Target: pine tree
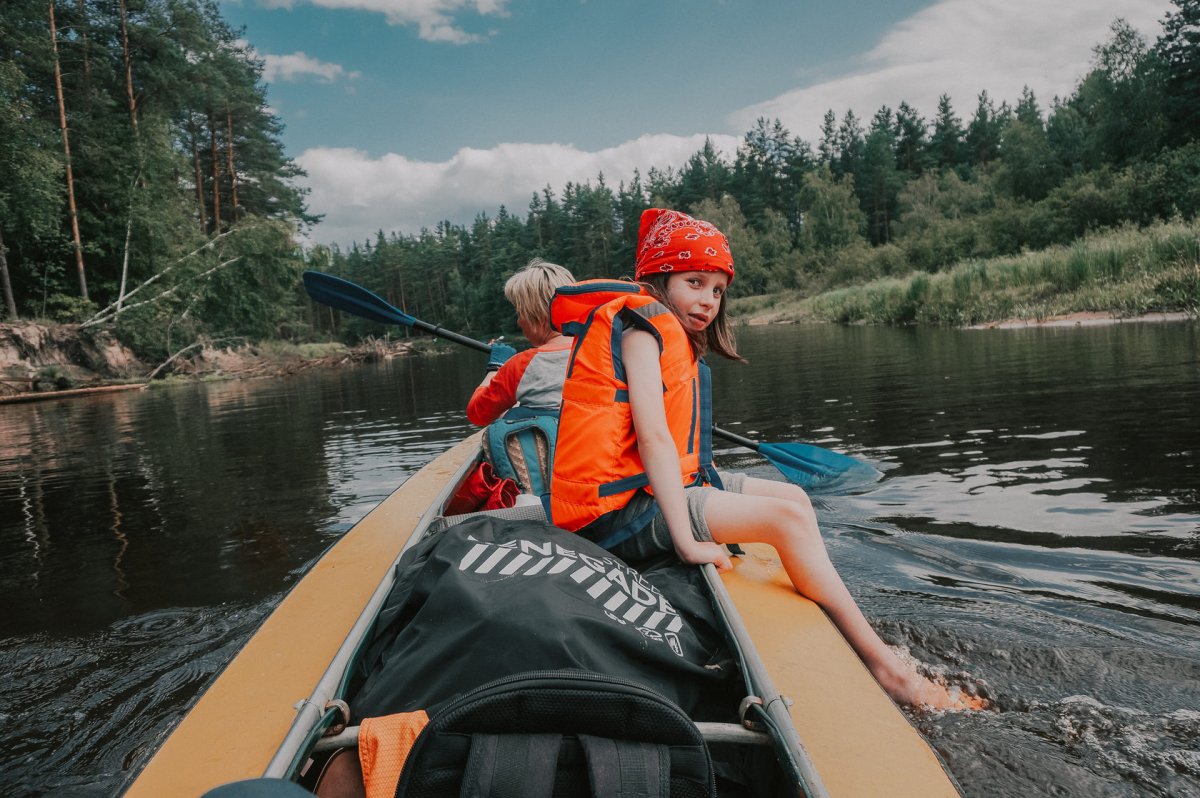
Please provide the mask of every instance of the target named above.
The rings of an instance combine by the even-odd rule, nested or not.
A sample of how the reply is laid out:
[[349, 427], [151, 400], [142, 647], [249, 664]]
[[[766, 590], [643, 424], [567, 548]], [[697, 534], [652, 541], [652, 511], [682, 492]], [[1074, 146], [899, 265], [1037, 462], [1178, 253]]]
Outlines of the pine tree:
[[1016, 120], [1031, 128], [1036, 128], [1040, 129], [1044, 127], [1044, 123], [1040, 107], [1033, 91], [1026, 84], [1023, 88], [1021, 97], [1016, 106], [1014, 114]]
[[999, 117], [993, 104], [986, 91], [980, 93], [975, 114], [968, 125], [965, 136], [965, 144], [970, 164], [977, 166], [984, 165], [991, 162], [998, 156], [1003, 124], [1003, 119]]
[[1177, 10], [1168, 13], [1164, 20], [1164, 32], [1156, 44], [1156, 52], [1161, 60], [1165, 77], [1166, 110], [1170, 125], [1169, 134], [1171, 141], [1177, 145], [1200, 139], [1200, 87], [1200, 0], [1172, 0]]
[[925, 120], [910, 106], [905, 102], [901, 102], [896, 115], [896, 148], [897, 168], [915, 177], [923, 173], [929, 162], [928, 149], [927, 126]]
[[874, 244], [888, 243], [891, 239], [892, 226], [897, 214], [898, 195], [904, 181], [896, 167], [895, 138], [895, 126], [891, 110], [884, 105], [875, 115], [863, 149], [864, 154], [859, 170], [854, 177], [854, 184], [867, 220], [868, 239]]
[[853, 175], [858, 171], [863, 157], [865, 141], [864, 132], [856, 116], [852, 110], [848, 110], [844, 116], [836, 135], [836, 145], [838, 157], [834, 164], [832, 170], [835, 176]]
[[707, 136], [701, 150], [692, 155], [679, 173], [677, 193], [675, 200], [681, 207], [690, 207], [705, 199], [715, 199], [728, 192], [733, 172], [717, 151]]
[[792, 229], [798, 231], [800, 222], [797, 193], [803, 184], [803, 175], [812, 168], [812, 154], [809, 145], [789, 132], [778, 119], [770, 123], [761, 117], [744, 138], [734, 165], [731, 189], [747, 219], [755, 226], [765, 223], [765, 211], [774, 210], [784, 215]]
[[949, 96], [944, 94], [939, 97], [938, 109], [933, 124], [933, 128], [928, 147], [928, 151], [935, 165], [942, 169], [956, 169], [964, 163], [963, 152], [963, 143], [964, 133], [959, 118], [955, 115]]
[[55, 1], [51, 0], [48, 6], [49, 29], [54, 57], [54, 66], [55, 88], [58, 108], [59, 124], [64, 154], [65, 174], [69, 217], [72, 233], [73, 249], [81, 297], [87, 301], [89, 297], [79, 222], [78, 205], [76, 199], [70, 142], [69, 129], [58, 44], [58, 33], [55, 16]]
[[836, 117], [833, 110], [829, 109], [824, 116], [821, 131], [821, 136], [818, 146], [817, 157], [818, 163], [832, 168], [839, 155], [837, 141]]

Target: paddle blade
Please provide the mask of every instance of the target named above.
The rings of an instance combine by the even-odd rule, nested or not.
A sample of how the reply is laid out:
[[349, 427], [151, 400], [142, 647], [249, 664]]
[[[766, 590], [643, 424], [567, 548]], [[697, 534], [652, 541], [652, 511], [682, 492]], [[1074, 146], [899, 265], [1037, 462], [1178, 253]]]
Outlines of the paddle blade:
[[413, 327], [417, 320], [413, 317], [396, 308], [374, 293], [356, 284], [329, 274], [308, 270], [303, 273], [303, 280], [306, 291], [313, 300], [353, 315], [386, 324], [397, 324]]
[[759, 445], [758, 452], [769, 460], [790, 481], [810, 491], [826, 492], [860, 486], [878, 481], [883, 474], [872, 465], [856, 458], [813, 445], [798, 443], [764, 443]]

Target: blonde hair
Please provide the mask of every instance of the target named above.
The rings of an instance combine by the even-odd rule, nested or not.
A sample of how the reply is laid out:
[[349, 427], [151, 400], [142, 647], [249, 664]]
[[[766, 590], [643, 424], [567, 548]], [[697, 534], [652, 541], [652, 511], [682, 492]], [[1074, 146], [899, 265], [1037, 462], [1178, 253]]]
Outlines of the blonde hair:
[[[727, 294], [722, 294], [721, 302], [713, 322], [704, 331], [694, 331], [680, 318], [696, 358], [702, 357], [710, 351], [730, 359], [742, 362], [747, 362], [736, 350], [736, 344], [730, 320], [726, 310]], [[658, 273], [645, 276], [640, 282], [657, 300], [669, 308], [679, 319], [680, 315], [668, 299], [667, 282], [672, 275], [668, 273]]]
[[545, 261], [539, 257], [535, 257], [506, 281], [504, 288], [504, 293], [509, 302], [514, 306], [519, 317], [533, 323], [548, 322], [550, 303], [556, 288], [576, 282], [571, 272], [563, 266]]

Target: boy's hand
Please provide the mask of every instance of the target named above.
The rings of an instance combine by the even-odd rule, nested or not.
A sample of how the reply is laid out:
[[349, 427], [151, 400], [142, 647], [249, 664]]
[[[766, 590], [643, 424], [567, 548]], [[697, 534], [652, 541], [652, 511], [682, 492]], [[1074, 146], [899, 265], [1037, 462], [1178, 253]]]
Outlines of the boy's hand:
[[676, 547], [677, 554], [683, 562], [697, 565], [712, 563], [720, 573], [732, 570], [732, 560], [724, 546], [713, 542], [704, 542], [694, 541], [685, 547]]
[[490, 356], [486, 366], [486, 371], [492, 372], [497, 370], [510, 358], [516, 354], [515, 348], [506, 344], [500, 343], [492, 343], [490, 351]]

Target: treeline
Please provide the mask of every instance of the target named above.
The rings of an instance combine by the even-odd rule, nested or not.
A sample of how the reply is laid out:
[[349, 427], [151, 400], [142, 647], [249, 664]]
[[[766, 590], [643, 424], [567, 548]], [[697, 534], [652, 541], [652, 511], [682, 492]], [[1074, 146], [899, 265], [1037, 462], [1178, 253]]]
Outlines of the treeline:
[[5, 316], [116, 323], [124, 335], [158, 352], [203, 334], [279, 335], [303, 311], [293, 289], [303, 258], [294, 240], [297, 228], [315, 221], [306, 211], [303, 194], [291, 181], [301, 173], [283, 154], [280, 123], [268, 110], [261, 82], [262, 64], [222, 19], [213, 0], [5, 0], [0, 15], [0, 278]]
[[515, 330], [513, 315], [501, 292], [504, 279], [535, 255], [567, 265], [581, 278], [630, 274], [640, 212], [654, 205], [682, 208], [718, 224], [730, 237], [738, 263], [737, 296], [793, 289], [809, 293], [885, 276], [938, 271], [963, 260], [1013, 254], [1072, 241], [1091, 229], [1196, 218], [1200, 201], [1200, 0], [1176, 0], [1153, 43], [1118, 19], [1071, 95], [1045, 103], [1028, 90], [1010, 103], [981, 94], [964, 116], [945, 95], [929, 118], [908, 103], [878, 109], [870, 118], [829, 112], [815, 147], [772, 121], [760, 120], [729, 159], [708, 144], [677, 168], [649, 171], [613, 187], [602, 177], [535, 193], [523, 215], [504, 208], [464, 226], [446, 222], [417, 233], [385, 232], [345, 250], [318, 246], [301, 253], [296, 232], [315, 222], [293, 180], [301, 173], [283, 154], [280, 123], [267, 109], [259, 61], [221, 17], [214, 0], [5, 0], [0, 18], [0, 280], [4, 318], [42, 318], [110, 326], [146, 355], [171, 354], [201, 336], [303, 339], [331, 334], [355, 338], [383, 330], [311, 305], [298, 286], [304, 266], [340, 274], [380, 292], [407, 312], [476, 334]]
[[[761, 120], [746, 135], [731, 162], [707, 145], [678, 169], [648, 172], [613, 188], [602, 178], [534, 194], [523, 218], [503, 208], [466, 226], [445, 223], [415, 235], [385, 234], [344, 251], [319, 248], [310, 254], [311, 265], [368, 285], [414, 315], [476, 333], [515, 330], [513, 314], [500, 293], [504, 279], [534, 255], [567, 265], [580, 278], [630, 275], [639, 216], [644, 208], [661, 205], [688, 210], [718, 225], [730, 237], [738, 268], [735, 296], [793, 289], [811, 293], [886, 276], [941, 271], [960, 261], [1008, 255], [1068, 243], [1091, 230], [1197, 216], [1200, 202], [1200, 0], [1176, 0], [1160, 37], [1152, 44], [1120, 18], [1112, 24], [1109, 38], [1094, 48], [1093, 65], [1070, 96], [1043, 104], [1028, 88], [1012, 103], [980, 94], [965, 119], [943, 95], [931, 119], [906, 102], [880, 109], [866, 121], [850, 110], [839, 119], [830, 110], [815, 148], [774, 121]], [[328, 314], [316, 316], [317, 327], [350, 335], [382, 332], [382, 328]]]

